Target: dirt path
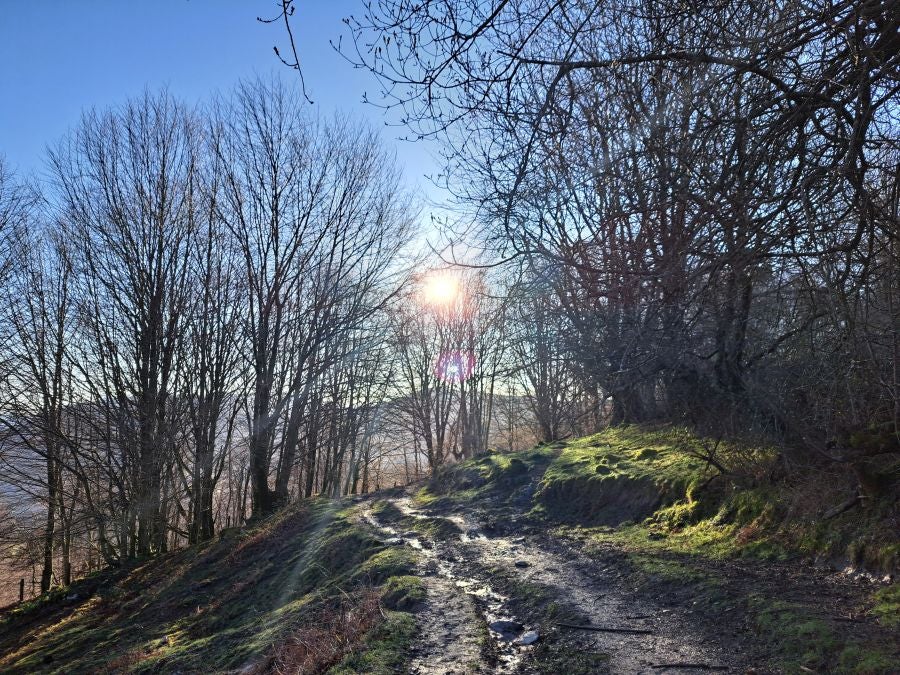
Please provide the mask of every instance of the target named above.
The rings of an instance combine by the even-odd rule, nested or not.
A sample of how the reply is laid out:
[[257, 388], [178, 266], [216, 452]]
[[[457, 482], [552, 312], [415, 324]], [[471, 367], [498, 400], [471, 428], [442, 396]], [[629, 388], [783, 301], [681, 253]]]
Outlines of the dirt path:
[[[420, 615], [420, 636], [415, 647], [411, 673], [431, 674], [555, 672], [546, 655], [580, 653], [596, 656], [581, 672], [638, 673], [694, 673], [714, 670], [765, 673], [740, 646], [742, 642], [730, 636], [720, 644], [698, 628], [689, 608], [663, 608], [635, 597], [623, 584], [623, 575], [614, 567], [602, 567], [540, 534], [508, 535], [481, 521], [472, 512], [434, 513], [414, 507], [408, 495], [389, 500], [410, 522], [448, 520], [458, 528], [436, 528], [457, 533], [432, 540], [420, 538], [415, 531], [401, 532], [367, 512], [365, 518], [387, 538], [423, 551], [422, 573], [429, 600]], [[553, 618], [542, 606], [535, 598], [554, 599]], [[563, 627], [559, 623], [616, 630], [611, 632]], [[534, 637], [532, 630], [539, 635], [534, 645], [523, 645]]]
[[387, 523], [379, 521], [369, 508], [364, 511], [363, 519], [384, 537], [388, 544], [411, 546], [421, 553], [422, 562], [419, 570], [426, 592], [426, 603], [418, 614], [418, 638], [413, 648], [409, 671], [410, 675], [461, 675], [469, 673], [483, 672], [479, 626], [483, 625], [483, 619], [479, 613], [472, 596], [463, 590], [443, 567], [442, 558], [434, 549], [435, 543], [427, 540], [423, 541], [415, 531], [401, 534], [398, 529]]

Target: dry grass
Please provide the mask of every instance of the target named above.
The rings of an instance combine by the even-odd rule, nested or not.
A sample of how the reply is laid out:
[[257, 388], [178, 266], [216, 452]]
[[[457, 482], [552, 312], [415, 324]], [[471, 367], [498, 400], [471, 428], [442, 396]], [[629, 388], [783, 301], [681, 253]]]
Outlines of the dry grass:
[[739, 529], [735, 536], [735, 541], [738, 546], [744, 546], [758, 539], [763, 533], [763, 528], [757, 519]]
[[115, 658], [107, 663], [104, 668], [99, 671], [99, 675], [111, 675], [118, 673], [126, 672], [146, 659], [147, 655], [145, 651], [141, 650], [131, 650]]
[[273, 655], [271, 671], [280, 675], [310, 675], [323, 672], [340, 662], [352, 649], [360, 644], [365, 636], [382, 618], [378, 590], [368, 588], [345, 597], [336, 605], [323, 611], [317, 618], [315, 625], [309, 624], [298, 627], [289, 638], [276, 646]]

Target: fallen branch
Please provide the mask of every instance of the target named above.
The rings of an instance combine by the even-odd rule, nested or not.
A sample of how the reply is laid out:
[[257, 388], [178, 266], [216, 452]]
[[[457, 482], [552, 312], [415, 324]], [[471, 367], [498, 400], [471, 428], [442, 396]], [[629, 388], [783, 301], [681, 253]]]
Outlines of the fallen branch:
[[582, 625], [557, 622], [555, 625], [566, 628], [592, 631], [599, 632], [621, 633], [642, 634], [651, 634], [655, 631], [644, 629], [606, 627], [587, 625]]
[[705, 663], [666, 663], [662, 664], [655, 664], [650, 667], [656, 669], [675, 668], [688, 669], [711, 670], [720, 671], [729, 670], [728, 666], [704, 664]]
[[862, 498], [858, 494], [830, 510], [823, 515], [823, 520], [828, 520], [841, 514], [849, 510], [858, 504]]

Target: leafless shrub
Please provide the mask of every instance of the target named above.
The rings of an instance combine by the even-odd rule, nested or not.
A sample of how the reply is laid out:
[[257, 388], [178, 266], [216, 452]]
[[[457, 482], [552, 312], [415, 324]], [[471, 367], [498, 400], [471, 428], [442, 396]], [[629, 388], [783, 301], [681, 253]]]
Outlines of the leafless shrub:
[[280, 643], [275, 649], [272, 670], [280, 675], [310, 675], [324, 672], [341, 661], [381, 619], [380, 597], [376, 589], [363, 589], [341, 599], [335, 606], [322, 610], [317, 616], [315, 625], [306, 625], [296, 628], [288, 639]]

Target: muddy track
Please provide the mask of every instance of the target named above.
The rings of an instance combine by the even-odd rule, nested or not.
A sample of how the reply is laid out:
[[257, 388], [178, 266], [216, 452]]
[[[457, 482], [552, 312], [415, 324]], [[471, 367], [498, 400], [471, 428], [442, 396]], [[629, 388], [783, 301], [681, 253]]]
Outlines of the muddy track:
[[[410, 546], [420, 552], [421, 561], [419, 570], [427, 595], [425, 606], [418, 612], [418, 638], [412, 649], [412, 657], [408, 672], [415, 675], [461, 675], [471, 673], [522, 673], [522, 662], [530, 647], [519, 644], [526, 631], [526, 627], [513, 626], [502, 632], [490, 629], [498, 621], [517, 623], [508, 606], [509, 598], [494, 590], [484, 574], [469, 575], [470, 564], [457, 550], [455, 542], [445, 539], [432, 540], [421, 537], [415, 530], [401, 532], [391, 524], [379, 520], [369, 508], [363, 511], [363, 520], [381, 534], [387, 544]], [[408, 496], [389, 500], [405, 517], [426, 520], [439, 518], [414, 509]], [[459, 539], [469, 540], [465, 532]]]
[[[422, 575], [429, 599], [419, 616], [420, 631], [409, 672], [418, 674], [481, 673], [553, 673], [552, 667], [540, 661], [544, 652], [555, 645], [562, 650], [604, 655], [603, 666], [590, 667], [589, 672], [630, 673], [694, 673], [714, 670], [763, 673], [771, 671], [754, 663], [755, 657], [742, 651], [743, 640], [723, 634], [721, 642], [700, 630], [689, 608], [664, 608], [639, 598], [624, 586], [625, 575], [613, 566], [598, 566], [572, 549], [540, 534], [508, 535], [491, 523], [484, 523], [472, 512], [435, 513], [415, 508], [408, 496], [391, 498], [391, 502], [407, 519], [448, 520], [457, 526], [459, 533], [432, 540], [422, 538], [414, 531], [401, 532], [366, 511], [365, 519], [392, 543], [413, 546], [423, 552]], [[554, 598], [555, 619], [516, 596], [516, 591]], [[534, 646], [521, 645], [532, 637], [528, 632], [537, 631], [540, 640]], [[559, 623], [592, 628], [567, 628]]]

